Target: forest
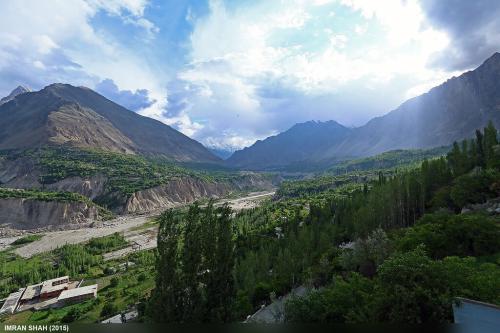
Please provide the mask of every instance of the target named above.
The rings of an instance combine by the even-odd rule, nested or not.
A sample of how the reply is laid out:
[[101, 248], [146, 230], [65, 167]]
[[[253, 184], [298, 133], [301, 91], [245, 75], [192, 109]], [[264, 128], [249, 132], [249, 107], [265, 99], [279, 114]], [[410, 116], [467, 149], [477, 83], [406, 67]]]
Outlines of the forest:
[[[143, 320], [167, 322], [224, 322], [241, 321], [261, 307], [274, 301], [300, 285], [309, 289], [306, 297], [292, 297], [286, 304], [282, 316], [286, 322], [297, 323], [332, 322], [336, 323], [391, 322], [419, 323], [424, 322], [450, 322], [452, 318], [452, 305], [456, 297], [465, 297], [500, 305], [500, 222], [498, 208], [500, 193], [500, 149], [496, 128], [490, 123], [485, 129], [476, 131], [475, 138], [454, 144], [446, 156], [431, 158], [411, 167], [373, 172], [362, 181], [332, 176], [293, 184], [285, 183], [273, 200], [257, 208], [236, 213], [223, 208], [193, 206], [185, 213], [166, 212], [161, 216], [156, 265], [156, 285]], [[215, 289], [224, 297], [214, 296]]]

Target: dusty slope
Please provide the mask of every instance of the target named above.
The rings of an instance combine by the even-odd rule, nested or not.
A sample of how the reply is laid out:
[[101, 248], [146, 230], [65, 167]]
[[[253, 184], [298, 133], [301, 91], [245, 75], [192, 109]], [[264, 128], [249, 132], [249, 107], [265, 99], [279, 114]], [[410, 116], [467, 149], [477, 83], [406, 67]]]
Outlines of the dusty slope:
[[0, 199], [0, 220], [3, 227], [8, 227], [18, 229], [32, 229], [45, 228], [49, 226], [55, 228], [62, 227], [83, 226], [99, 219], [99, 215], [97, 207], [88, 203], [78, 202], [67, 202], [45, 201], [16, 198], [11, 198], [7, 199]]

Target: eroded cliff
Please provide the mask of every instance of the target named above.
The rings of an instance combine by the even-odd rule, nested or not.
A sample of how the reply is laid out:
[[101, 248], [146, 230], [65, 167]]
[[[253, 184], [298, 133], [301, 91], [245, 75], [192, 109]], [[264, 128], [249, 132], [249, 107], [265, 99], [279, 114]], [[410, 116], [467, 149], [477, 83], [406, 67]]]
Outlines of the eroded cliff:
[[101, 219], [98, 207], [90, 203], [80, 202], [67, 202], [47, 201], [19, 198], [5, 198], [0, 200], [0, 222], [3, 227], [8, 227], [18, 229], [37, 229], [50, 227], [51, 228], [61, 228], [80, 227]]

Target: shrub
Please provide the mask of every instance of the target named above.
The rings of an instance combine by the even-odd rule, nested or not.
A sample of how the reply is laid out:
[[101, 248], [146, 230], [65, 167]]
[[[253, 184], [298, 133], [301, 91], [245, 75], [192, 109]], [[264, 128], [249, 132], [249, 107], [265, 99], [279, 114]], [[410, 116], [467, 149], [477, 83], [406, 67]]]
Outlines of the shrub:
[[120, 279], [117, 277], [113, 277], [112, 279], [111, 277], [110, 283], [110, 287], [113, 288], [118, 286], [120, 282]]
[[113, 315], [117, 313], [118, 311], [118, 307], [113, 303], [106, 303], [103, 307], [100, 314], [102, 316], [100, 317], [105, 317]]

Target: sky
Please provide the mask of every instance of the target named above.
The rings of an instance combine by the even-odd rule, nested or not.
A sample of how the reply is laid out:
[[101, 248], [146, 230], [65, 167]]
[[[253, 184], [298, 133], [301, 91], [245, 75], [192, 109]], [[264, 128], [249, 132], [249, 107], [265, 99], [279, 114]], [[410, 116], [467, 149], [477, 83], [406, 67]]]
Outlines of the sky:
[[44, 0], [1, 0], [0, 5], [0, 96], [5, 96], [18, 85], [25, 85], [37, 90], [56, 81], [94, 89], [106, 97], [140, 114], [157, 119], [212, 148], [235, 150], [251, 145], [255, 141], [285, 130], [299, 122], [335, 120], [348, 127], [360, 126], [372, 118], [389, 112], [407, 99], [421, 94], [452, 77], [476, 67], [500, 48], [500, 1], [494, 0], [307, 0]]

